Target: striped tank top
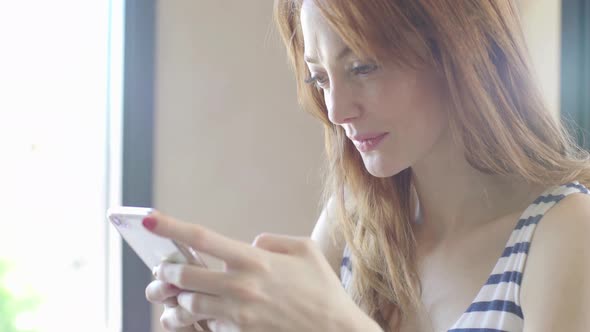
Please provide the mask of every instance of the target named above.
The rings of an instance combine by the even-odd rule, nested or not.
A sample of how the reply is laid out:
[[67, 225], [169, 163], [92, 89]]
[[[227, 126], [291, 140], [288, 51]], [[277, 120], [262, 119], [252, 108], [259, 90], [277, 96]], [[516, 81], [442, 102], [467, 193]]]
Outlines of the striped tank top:
[[[589, 194], [589, 190], [577, 181], [551, 188], [542, 193], [523, 213], [516, 224], [500, 257], [493, 269], [487, 281], [480, 290], [472, 303], [447, 332], [521, 332], [523, 328], [524, 318], [520, 303], [520, 288], [530, 244], [536, 227], [546, 212], [568, 195], [576, 193]], [[348, 288], [352, 275], [353, 268], [350, 250], [345, 247], [340, 270], [342, 286]]]

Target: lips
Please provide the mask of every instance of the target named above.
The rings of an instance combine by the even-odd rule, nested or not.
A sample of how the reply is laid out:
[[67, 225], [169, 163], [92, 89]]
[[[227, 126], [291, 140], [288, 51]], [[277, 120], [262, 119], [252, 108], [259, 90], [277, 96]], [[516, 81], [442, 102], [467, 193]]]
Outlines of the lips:
[[361, 152], [368, 152], [376, 149], [378, 146], [389, 133], [368, 133], [370, 134], [356, 135], [350, 137], [353, 142], [357, 148]]
[[350, 136], [349, 137], [351, 140], [360, 142], [373, 139], [379, 138], [379, 137], [388, 134], [386, 133], [369, 133], [367, 134], [366, 134]]

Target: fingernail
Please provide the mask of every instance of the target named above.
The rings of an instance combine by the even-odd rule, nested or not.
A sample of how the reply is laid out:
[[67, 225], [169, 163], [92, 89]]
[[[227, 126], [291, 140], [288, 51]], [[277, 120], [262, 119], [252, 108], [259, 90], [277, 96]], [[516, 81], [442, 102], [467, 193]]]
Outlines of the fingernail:
[[142, 222], [143, 226], [149, 230], [153, 230], [156, 226], [157, 221], [155, 218], [151, 217], [145, 217]]

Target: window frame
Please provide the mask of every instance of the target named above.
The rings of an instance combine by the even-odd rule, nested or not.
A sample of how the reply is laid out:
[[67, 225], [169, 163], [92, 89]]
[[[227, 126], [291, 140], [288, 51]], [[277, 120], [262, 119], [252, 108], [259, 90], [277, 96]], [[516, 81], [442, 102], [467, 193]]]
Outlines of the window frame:
[[[123, 105], [122, 146], [122, 205], [152, 207], [153, 171], [154, 86], [155, 7], [155, 0], [125, 0], [125, 23]], [[151, 304], [145, 299], [145, 288], [152, 278], [151, 274], [144, 264], [127, 245], [123, 242], [121, 254], [122, 284], [122, 332], [141, 332], [152, 331]]]

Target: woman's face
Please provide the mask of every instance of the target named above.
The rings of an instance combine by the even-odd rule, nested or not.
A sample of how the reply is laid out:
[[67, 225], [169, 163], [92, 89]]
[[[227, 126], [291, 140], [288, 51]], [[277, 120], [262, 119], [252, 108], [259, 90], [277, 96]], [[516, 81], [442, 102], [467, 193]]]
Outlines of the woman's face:
[[432, 70], [415, 71], [390, 63], [386, 63], [378, 67], [369, 59], [362, 59], [353, 54], [337, 33], [329, 25], [312, 2], [305, 0], [301, 13], [301, 22], [304, 40], [305, 58], [310, 74], [308, 83], [316, 85], [323, 93], [330, 121], [334, 124], [342, 127], [361, 155], [365, 166], [369, 173], [378, 177], [387, 177], [392, 176], [413, 165], [427, 156], [448, 128], [448, 123], [440, 81]]

